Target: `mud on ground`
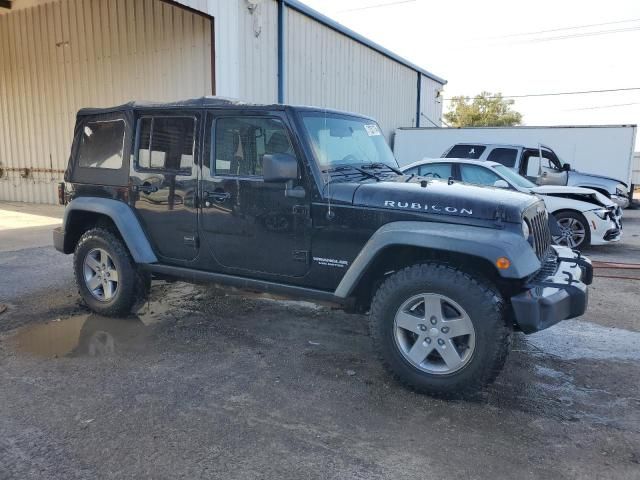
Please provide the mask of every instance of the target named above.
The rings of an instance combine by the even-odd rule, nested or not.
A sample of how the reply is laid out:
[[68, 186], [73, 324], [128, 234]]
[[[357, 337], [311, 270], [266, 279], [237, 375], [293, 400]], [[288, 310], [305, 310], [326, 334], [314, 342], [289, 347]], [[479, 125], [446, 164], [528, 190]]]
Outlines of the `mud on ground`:
[[[287, 302], [180, 283], [154, 283], [151, 301], [130, 318], [106, 319], [91, 313], [79, 303], [71, 277], [69, 260], [43, 245], [0, 253], [0, 287], [9, 309], [0, 315], [0, 478], [168, 478], [281, 479], [494, 478], [640, 478], [640, 304], [637, 281], [597, 277], [591, 290], [590, 309], [586, 316], [531, 336], [515, 335], [514, 349], [496, 383], [473, 400], [445, 401], [411, 393], [394, 382], [375, 359], [364, 316], [354, 316], [305, 302]], [[640, 261], [632, 236], [621, 248], [626, 261]], [[640, 229], [640, 216], [625, 226], [630, 235]]]

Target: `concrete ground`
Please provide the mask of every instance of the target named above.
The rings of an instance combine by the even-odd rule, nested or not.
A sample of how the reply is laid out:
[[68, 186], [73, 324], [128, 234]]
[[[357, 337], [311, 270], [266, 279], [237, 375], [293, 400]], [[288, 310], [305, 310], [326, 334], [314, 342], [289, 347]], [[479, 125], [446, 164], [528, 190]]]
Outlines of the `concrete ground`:
[[[91, 313], [80, 304], [72, 279], [71, 258], [54, 252], [50, 245], [50, 231], [63, 215], [60, 208], [0, 203], [0, 303], [8, 306], [0, 316], [0, 479], [153, 478], [293, 479], [556, 478], [640, 479], [640, 270], [597, 269], [587, 314], [531, 336], [516, 334], [513, 350], [498, 381], [474, 400], [449, 402], [411, 393], [394, 382], [375, 360], [364, 316], [354, 316], [303, 302], [291, 302], [230, 294], [206, 286], [154, 283], [151, 301], [129, 319], [105, 319]], [[620, 244], [594, 248], [588, 254], [595, 259], [640, 264], [640, 210], [626, 210], [624, 239]]]

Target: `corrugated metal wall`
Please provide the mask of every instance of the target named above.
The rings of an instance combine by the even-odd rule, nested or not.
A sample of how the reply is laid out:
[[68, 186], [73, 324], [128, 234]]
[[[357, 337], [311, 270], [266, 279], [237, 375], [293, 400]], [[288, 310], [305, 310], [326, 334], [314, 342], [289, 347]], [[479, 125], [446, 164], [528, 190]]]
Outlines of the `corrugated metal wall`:
[[215, 18], [216, 50], [216, 95], [234, 98], [257, 103], [277, 103], [277, 2], [268, 0], [249, 2], [242, 0], [178, 0], [178, 3], [205, 13]]
[[417, 95], [417, 72], [347, 37], [292, 9], [287, 9], [286, 38], [286, 103], [324, 106], [364, 114], [377, 118], [388, 140], [396, 127], [415, 127]]
[[640, 187], [640, 152], [635, 152], [634, 155], [633, 167], [631, 168], [633, 169], [632, 174], [632, 181], [636, 186]]
[[177, 0], [176, 2], [214, 17], [215, 21], [215, 38], [216, 50], [215, 55], [216, 95], [234, 98], [241, 98], [240, 83], [240, 65], [239, 34], [240, 16], [245, 4], [245, 0]]
[[240, 30], [240, 44], [239, 53], [240, 71], [244, 73], [240, 74], [240, 98], [257, 103], [277, 103], [278, 66], [277, 61], [277, 30], [278, 14], [277, 1], [263, 1], [256, 6], [252, 13], [246, 8], [246, 2], [240, 2], [239, 6]]
[[[55, 183], [60, 181], [67, 162], [76, 110], [84, 106], [103, 106], [119, 104], [132, 99], [145, 99], [163, 101], [211, 94], [211, 42], [210, 21], [204, 17], [155, 0], [60, 0], [0, 16], [0, 168], [5, 169], [0, 184], [0, 198], [5, 199], [46, 203], [56, 203]], [[31, 169], [28, 178], [22, 178], [26, 171], [19, 169]]]
[[441, 126], [442, 110], [442, 101], [438, 94], [442, 89], [443, 85], [421, 74], [421, 110], [420, 127], [428, 127]]

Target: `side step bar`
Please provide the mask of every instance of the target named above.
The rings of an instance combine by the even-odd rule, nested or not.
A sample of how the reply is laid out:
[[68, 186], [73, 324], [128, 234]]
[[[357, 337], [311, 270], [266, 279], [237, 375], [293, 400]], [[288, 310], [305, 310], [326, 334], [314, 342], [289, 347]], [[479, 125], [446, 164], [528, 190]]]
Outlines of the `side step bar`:
[[349, 299], [345, 299], [337, 297], [331, 292], [303, 287], [262, 280], [248, 278], [225, 274], [208, 272], [181, 267], [156, 264], [140, 264], [140, 267], [149, 272], [160, 275], [184, 279], [196, 283], [211, 283], [231, 286], [242, 289], [293, 297], [297, 299], [302, 299], [332, 303], [337, 305], [344, 306], [348, 303]]

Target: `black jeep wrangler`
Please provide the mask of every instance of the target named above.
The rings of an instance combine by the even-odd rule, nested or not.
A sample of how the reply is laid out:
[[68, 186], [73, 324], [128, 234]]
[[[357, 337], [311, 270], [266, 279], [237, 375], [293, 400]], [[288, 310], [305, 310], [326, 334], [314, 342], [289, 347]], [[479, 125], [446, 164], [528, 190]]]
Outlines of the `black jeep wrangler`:
[[82, 109], [78, 114], [69, 165], [59, 195], [67, 206], [63, 226], [54, 232], [54, 246], [65, 254], [75, 253], [74, 266], [79, 292], [91, 309], [104, 315], [124, 315], [147, 293], [153, 276], [203, 281], [336, 303], [354, 312], [369, 312], [372, 337], [384, 364], [400, 381], [421, 392], [449, 396], [472, 392], [494, 380], [505, 362], [513, 329], [531, 333], [584, 313], [593, 270], [589, 261], [570, 249], [552, 246], [544, 203], [534, 196], [455, 183], [452, 179], [427, 179], [401, 173], [376, 121], [366, 117], [318, 108], [251, 105], [211, 97], [168, 104], [131, 103], [107, 109]]

